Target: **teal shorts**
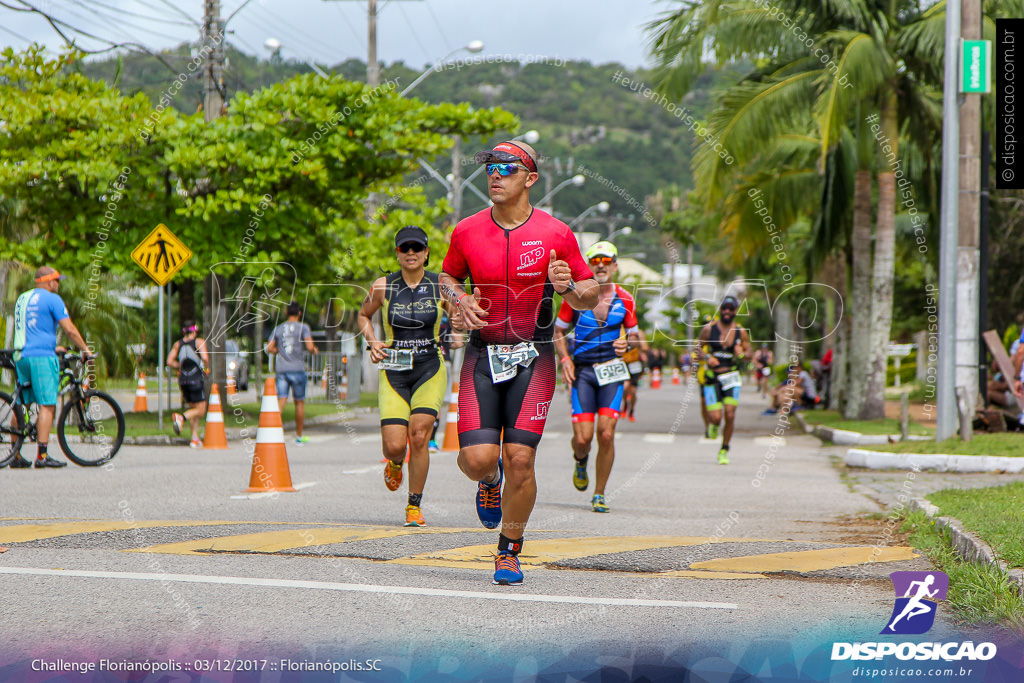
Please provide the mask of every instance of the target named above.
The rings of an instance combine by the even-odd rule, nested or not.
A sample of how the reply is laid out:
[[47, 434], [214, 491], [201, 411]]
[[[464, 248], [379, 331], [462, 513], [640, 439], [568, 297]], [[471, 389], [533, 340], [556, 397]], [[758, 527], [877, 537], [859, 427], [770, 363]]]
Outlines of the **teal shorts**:
[[24, 357], [15, 362], [19, 385], [31, 381], [31, 388], [23, 389], [22, 398], [23, 404], [36, 403], [43, 406], [56, 405], [57, 401], [59, 382], [59, 361], [56, 355], [40, 357]]

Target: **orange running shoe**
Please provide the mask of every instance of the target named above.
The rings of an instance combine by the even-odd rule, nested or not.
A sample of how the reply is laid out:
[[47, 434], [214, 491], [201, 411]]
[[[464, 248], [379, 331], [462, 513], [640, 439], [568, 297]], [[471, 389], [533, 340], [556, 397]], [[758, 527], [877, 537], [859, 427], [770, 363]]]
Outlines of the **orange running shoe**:
[[403, 469], [402, 464], [396, 465], [389, 460], [385, 463], [384, 474], [384, 480], [387, 488], [391, 491], [396, 491], [400, 486], [403, 480]]
[[412, 505], [407, 505], [405, 509], [406, 511], [406, 521], [404, 526], [409, 527], [421, 527], [426, 526], [425, 520], [419, 507]]

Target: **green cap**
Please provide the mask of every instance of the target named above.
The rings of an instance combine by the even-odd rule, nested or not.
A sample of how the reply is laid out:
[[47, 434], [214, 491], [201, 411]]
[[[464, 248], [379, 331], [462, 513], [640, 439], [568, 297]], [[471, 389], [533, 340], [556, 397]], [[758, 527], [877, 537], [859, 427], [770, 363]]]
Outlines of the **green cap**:
[[597, 256], [608, 256], [617, 259], [617, 248], [610, 241], [599, 241], [589, 247], [586, 251], [585, 255], [587, 259]]

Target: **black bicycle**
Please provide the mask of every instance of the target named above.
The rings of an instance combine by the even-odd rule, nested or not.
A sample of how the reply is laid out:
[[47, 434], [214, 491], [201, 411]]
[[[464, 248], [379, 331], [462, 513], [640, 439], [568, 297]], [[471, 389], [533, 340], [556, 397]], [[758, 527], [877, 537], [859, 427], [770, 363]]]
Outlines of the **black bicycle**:
[[[101, 391], [90, 389], [82, 378], [86, 365], [81, 355], [69, 353], [58, 354], [60, 361], [59, 405], [56, 432], [61, 449], [68, 459], [80, 466], [98, 466], [107, 463], [117, 454], [125, 435], [125, 419], [119, 404], [109, 395]], [[21, 383], [16, 380], [14, 396], [0, 390], [0, 467], [6, 466], [18, 456], [25, 441], [37, 441], [36, 419], [38, 414], [37, 404], [25, 405], [22, 398], [24, 390], [31, 387], [30, 383]], [[15, 369], [13, 350], [0, 349], [0, 368]]]

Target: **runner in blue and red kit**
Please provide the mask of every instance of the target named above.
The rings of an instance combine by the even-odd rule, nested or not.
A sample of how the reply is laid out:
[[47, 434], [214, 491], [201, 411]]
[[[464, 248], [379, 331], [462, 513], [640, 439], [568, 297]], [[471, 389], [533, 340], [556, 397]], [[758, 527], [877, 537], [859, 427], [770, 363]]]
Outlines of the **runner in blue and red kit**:
[[[595, 489], [591, 501], [593, 512], [609, 512], [604, 495], [614, 460], [614, 437], [625, 385], [630, 378], [628, 367], [621, 357], [629, 348], [640, 344], [639, 329], [633, 296], [611, 280], [617, 271], [617, 248], [608, 241], [600, 241], [588, 248], [586, 256], [600, 288], [599, 303], [593, 310], [575, 311], [564, 302], [558, 315], [554, 340], [565, 381], [572, 386], [572, 407], [574, 466], [573, 483], [577, 490], [586, 491], [589, 483], [587, 464], [596, 426], [598, 441]], [[565, 334], [573, 326], [575, 342], [570, 355]]]
[[[523, 579], [518, 560], [525, 528], [536, 499], [534, 460], [554, 390], [555, 366], [551, 340], [554, 326], [552, 295], [557, 291], [576, 309], [591, 309], [597, 304], [598, 287], [568, 226], [530, 204], [529, 190], [539, 179], [535, 153], [529, 145], [510, 140], [476, 155], [476, 161], [487, 165], [489, 196], [494, 205], [460, 222], [454, 230], [440, 278], [443, 295], [456, 305], [465, 328], [472, 330], [461, 372], [459, 406], [460, 469], [478, 484], [477, 513], [486, 528], [501, 526], [494, 584], [519, 585]], [[473, 293], [466, 293], [463, 283], [469, 277]], [[502, 478], [507, 479], [502, 497]]]

